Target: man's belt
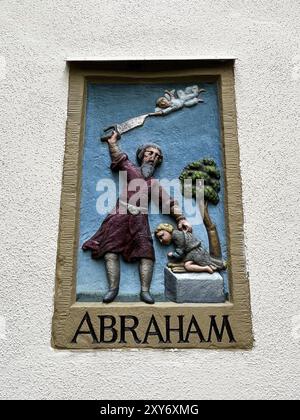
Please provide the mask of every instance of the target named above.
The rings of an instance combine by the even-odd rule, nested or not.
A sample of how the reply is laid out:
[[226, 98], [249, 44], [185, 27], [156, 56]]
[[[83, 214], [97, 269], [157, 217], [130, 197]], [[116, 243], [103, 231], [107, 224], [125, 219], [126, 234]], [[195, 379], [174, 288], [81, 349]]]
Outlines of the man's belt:
[[137, 215], [143, 212], [147, 214], [148, 212], [148, 208], [140, 207], [135, 206], [129, 203], [124, 202], [121, 200], [119, 200], [119, 204], [127, 209], [129, 213], [133, 215]]

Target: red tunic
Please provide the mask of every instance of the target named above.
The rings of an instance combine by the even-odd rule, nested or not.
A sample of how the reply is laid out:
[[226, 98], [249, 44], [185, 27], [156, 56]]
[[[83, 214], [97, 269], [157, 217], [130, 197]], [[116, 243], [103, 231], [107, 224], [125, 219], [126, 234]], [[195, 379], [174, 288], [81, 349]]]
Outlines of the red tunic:
[[[97, 232], [87, 241], [82, 245], [82, 250], [92, 250], [92, 258], [97, 259], [103, 257], [107, 252], [121, 254], [126, 262], [132, 262], [144, 258], [155, 260], [154, 248], [147, 214], [142, 213], [135, 215], [128, 213], [124, 214], [120, 214], [120, 200], [118, 200], [115, 209], [105, 219]], [[152, 199], [156, 200], [161, 207], [162, 201], [170, 207], [174, 206], [174, 202], [158, 184], [157, 180], [153, 178], [145, 180], [139, 168], [129, 161], [128, 156], [122, 153], [117, 160], [112, 162], [111, 167], [112, 171], [127, 171], [127, 182], [137, 179], [142, 179], [146, 182], [146, 190], [142, 192], [144, 193], [150, 201], [152, 190]], [[128, 201], [136, 191], [128, 191], [128, 184], [126, 185]], [[124, 206], [121, 210], [124, 212]], [[158, 195], [154, 196], [157, 191]]]

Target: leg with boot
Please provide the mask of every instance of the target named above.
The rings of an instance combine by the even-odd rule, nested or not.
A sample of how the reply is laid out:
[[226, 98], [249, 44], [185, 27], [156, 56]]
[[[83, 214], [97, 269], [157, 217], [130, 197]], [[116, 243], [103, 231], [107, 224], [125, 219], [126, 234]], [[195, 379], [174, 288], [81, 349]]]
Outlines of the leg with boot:
[[139, 269], [141, 286], [141, 291], [140, 296], [141, 300], [148, 304], [154, 304], [155, 302], [153, 298], [150, 293], [150, 287], [152, 279], [154, 263], [151, 259], [142, 258], [140, 261]]
[[109, 287], [109, 289], [103, 299], [103, 303], [109, 303], [113, 301], [117, 296], [119, 291], [120, 275], [120, 264], [119, 255], [114, 253], [107, 253], [104, 257], [107, 276]]

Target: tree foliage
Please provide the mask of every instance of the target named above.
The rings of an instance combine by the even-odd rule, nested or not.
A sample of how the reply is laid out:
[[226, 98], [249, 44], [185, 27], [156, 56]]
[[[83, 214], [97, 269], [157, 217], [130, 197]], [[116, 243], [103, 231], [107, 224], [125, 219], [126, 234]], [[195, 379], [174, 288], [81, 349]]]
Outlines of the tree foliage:
[[195, 161], [186, 166], [183, 170], [179, 177], [182, 187], [183, 187], [185, 180], [190, 179], [192, 180], [191, 191], [184, 191], [186, 192], [196, 198], [196, 180], [204, 180], [204, 197], [205, 201], [215, 205], [219, 203], [220, 181], [220, 172], [214, 160], [206, 158], [201, 160]]

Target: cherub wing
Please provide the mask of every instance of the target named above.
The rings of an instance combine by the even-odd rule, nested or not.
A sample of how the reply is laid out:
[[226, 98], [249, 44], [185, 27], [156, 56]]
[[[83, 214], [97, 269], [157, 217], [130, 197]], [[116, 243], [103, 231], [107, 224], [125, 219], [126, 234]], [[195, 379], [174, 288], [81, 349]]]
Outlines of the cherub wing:
[[184, 91], [183, 90], [179, 90], [175, 93], [177, 93], [178, 98], [184, 100], [186, 95]]
[[173, 98], [177, 98], [176, 92], [175, 89], [170, 91], [166, 90], [165, 91], [165, 95], [164, 95], [168, 100], [172, 100]]

